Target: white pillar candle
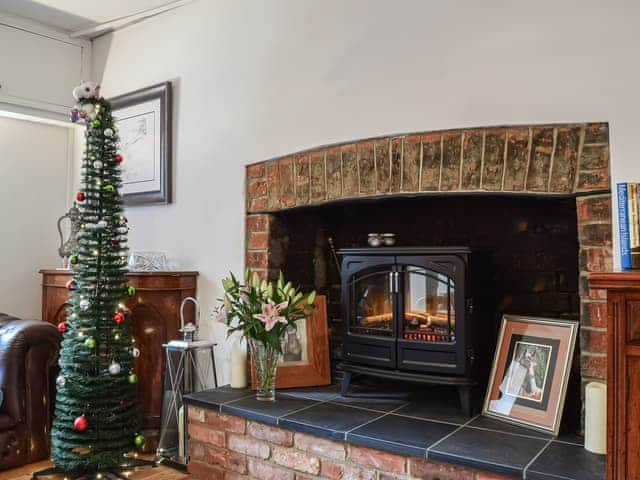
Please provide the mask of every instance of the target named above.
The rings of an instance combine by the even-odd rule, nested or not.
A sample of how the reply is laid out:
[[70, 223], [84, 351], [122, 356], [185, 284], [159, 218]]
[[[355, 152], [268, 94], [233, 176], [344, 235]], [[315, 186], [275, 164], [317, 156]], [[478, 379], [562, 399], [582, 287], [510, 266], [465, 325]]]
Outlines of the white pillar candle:
[[606, 432], [607, 424], [606, 385], [598, 382], [591, 382], [586, 386], [585, 397], [585, 449], [593, 453], [602, 454], [606, 454]]
[[245, 388], [247, 385], [247, 353], [245, 343], [242, 339], [238, 339], [232, 344], [231, 351], [231, 359], [230, 363], [231, 373], [231, 379], [230, 383], [232, 388]]
[[184, 436], [185, 428], [185, 424], [184, 405], [179, 408], [178, 415], [178, 440], [179, 444], [178, 449], [178, 454], [180, 458], [185, 458], [185, 440]]

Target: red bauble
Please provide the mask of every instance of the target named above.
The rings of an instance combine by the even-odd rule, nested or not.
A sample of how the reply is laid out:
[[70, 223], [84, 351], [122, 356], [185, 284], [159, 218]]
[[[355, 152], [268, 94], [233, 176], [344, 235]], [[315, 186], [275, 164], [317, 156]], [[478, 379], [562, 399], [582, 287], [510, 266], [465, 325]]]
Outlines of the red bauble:
[[119, 312], [118, 312], [114, 314], [113, 319], [114, 320], [116, 324], [120, 324], [124, 319], [125, 318], [123, 314]]
[[67, 325], [65, 321], [58, 323], [58, 329], [60, 333], [65, 333], [67, 330]]
[[65, 286], [67, 289], [68, 290], [73, 290], [77, 287], [77, 283], [74, 279], [70, 279], [72, 280], [67, 281], [65, 285]]
[[119, 163], [123, 161], [123, 159], [122, 155], [118, 154], [116, 154], [114, 158], [115, 162]]
[[89, 424], [88, 420], [87, 419], [84, 415], [81, 415], [74, 420], [73, 426], [76, 431], [80, 431], [80, 432], [84, 431], [88, 428]]
[[84, 201], [85, 197], [85, 194], [82, 192], [77, 192], [76, 195], [76, 199], [79, 203], [80, 202]]

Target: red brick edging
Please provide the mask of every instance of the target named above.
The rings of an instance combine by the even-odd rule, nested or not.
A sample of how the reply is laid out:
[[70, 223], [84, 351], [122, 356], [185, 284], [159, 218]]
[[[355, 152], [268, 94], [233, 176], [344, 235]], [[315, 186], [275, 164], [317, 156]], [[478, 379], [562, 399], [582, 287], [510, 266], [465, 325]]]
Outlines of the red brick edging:
[[505, 480], [505, 477], [358, 446], [339, 441], [334, 441], [249, 420], [243, 418], [189, 405], [188, 412], [189, 449], [190, 459], [188, 470], [194, 480], [233, 480], [248, 479], [271, 480], [408, 480], [412, 479], [433, 480]]

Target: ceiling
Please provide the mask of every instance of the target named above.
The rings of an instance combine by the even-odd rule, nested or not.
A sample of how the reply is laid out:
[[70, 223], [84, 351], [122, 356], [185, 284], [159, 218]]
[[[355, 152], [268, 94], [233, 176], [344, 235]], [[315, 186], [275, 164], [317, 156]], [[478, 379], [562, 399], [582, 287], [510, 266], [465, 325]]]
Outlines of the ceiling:
[[71, 32], [87, 29], [103, 23], [156, 8], [173, 2], [175, 0], [109, 0], [105, 1], [99, 0], [0, 0], [0, 13], [24, 17], [55, 28]]

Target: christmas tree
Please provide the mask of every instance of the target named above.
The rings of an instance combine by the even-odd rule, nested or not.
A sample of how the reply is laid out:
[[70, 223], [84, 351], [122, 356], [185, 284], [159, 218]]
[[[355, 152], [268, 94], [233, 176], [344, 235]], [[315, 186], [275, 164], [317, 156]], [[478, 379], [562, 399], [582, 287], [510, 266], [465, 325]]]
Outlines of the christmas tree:
[[81, 227], [77, 236], [78, 250], [70, 259], [74, 278], [68, 282], [69, 295], [67, 317], [58, 327], [63, 334], [55, 411], [52, 432], [52, 459], [58, 470], [66, 472], [99, 472], [117, 468], [125, 462], [125, 455], [145, 441], [138, 433], [138, 412], [136, 398], [136, 375], [134, 371], [134, 360], [139, 354], [133, 343], [129, 311], [125, 305], [127, 296], [136, 293], [127, 283], [126, 274], [128, 229], [120, 193], [122, 156], [118, 152], [118, 137], [109, 102], [99, 96], [99, 86], [94, 83], [85, 82], [73, 91], [78, 104], [71, 112], [72, 121], [83, 120], [86, 124], [86, 147], [82, 163], [82, 185], [75, 197], [79, 204]]

